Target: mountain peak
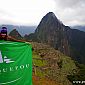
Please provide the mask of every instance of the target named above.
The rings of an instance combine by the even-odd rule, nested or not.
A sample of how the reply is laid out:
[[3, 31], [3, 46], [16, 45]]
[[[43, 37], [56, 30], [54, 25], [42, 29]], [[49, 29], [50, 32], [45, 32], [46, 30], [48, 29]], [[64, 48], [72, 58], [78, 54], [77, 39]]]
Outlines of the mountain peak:
[[[43, 32], [43, 29], [45, 31], [48, 33], [50, 31], [51, 32], [51, 31], [56, 31], [56, 30], [62, 29], [62, 27], [61, 27], [63, 25], [53, 12], [50, 12], [46, 14], [42, 19], [36, 30], [35, 30], [36, 33], [39, 32], [39, 30]], [[48, 31], [48, 30], [50, 30]]]
[[54, 13], [52, 12], [50, 12], [45, 15], [56, 17]]
[[59, 21], [55, 14], [52, 12], [50, 12], [46, 14], [43, 18], [49, 19], [53, 19]]
[[10, 36], [16, 39], [22, 39], [22, 37], [16, 29], [13, 29], [9, 34]]
[[[53, 12], [50, 12], [46, 14], [42, 19], [40, 23], [35, 31], [35, 35], [37, 40], [38, 41], [42, 43], [46, 43], [55, 48], [56, 49], [57, 49], [67, 55], [70, 55], [69, 51], [69, 47], [67, 37], [65, 31], [65, 25], [60, 22], [57, 18]], [[66, 48], [65, 50], [63, 49]]]

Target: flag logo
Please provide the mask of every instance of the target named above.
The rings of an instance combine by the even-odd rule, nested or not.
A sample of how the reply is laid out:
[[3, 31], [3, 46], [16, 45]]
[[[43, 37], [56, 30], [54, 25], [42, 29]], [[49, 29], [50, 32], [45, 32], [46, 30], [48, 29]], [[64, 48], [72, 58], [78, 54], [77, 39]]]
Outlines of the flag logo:
[[13, 60], [7, 58], [7, 56], [4, 56], [4, 60], [2, 57], [1, 50], [0, 53], [0, 63], [5, 63], [3, 62], [7, 63], [11, 63], [15, 61], [11, 61]]

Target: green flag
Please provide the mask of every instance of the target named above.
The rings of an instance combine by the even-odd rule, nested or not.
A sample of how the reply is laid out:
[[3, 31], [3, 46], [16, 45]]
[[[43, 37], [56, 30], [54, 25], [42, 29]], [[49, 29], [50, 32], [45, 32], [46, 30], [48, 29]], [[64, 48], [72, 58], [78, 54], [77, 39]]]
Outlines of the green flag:
[[30, 44], [21, 42], [4, 41], [3, 41], [0, 41], [0, 85], [32, 85], [32, 48]]

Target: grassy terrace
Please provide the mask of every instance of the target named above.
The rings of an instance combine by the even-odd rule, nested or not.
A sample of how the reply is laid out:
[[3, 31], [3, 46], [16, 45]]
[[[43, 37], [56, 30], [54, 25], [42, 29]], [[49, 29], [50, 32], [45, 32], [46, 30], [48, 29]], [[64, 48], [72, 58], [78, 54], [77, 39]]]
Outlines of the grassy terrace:
[[[76, 66], [74, 62], [70, 57], [66, 56], [60, 52], [52, 48], [45, 45], [43, 45], [39, 43], [40, 44], [33, 43], [34, 50], [33, 51], [33, 74], [39, 78], [40, 78], [40, 80], [46, 79], [44, 78], [51, 79], [53, 81], [58, 82], [63, 84], [61, 85], [72, 85], [67, 78], [67, 75], [71, 75], [77, 70]], [[58, 84], [54, 84], [52, 85], [56, 85]], [[40, 84], [43, 85], [45, 84]]]

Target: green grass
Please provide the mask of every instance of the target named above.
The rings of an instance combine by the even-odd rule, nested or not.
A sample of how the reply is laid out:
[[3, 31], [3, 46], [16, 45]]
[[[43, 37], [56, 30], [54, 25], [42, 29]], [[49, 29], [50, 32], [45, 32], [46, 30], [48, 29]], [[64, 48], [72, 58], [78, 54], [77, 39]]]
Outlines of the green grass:
[[[38, 55], [37, 54], [36, 52], [33, 52], [33, 59], [34, 57], [33, 61], [33, 65], [40, 67], [46, 66], [47, 65], [47, 61], [45, 60], [38, 60], [42, 58]], [[45, 73], [44, 72], [39, 69], [40, 68], [35, 67], [36, 71], [36, 76], [42, 77], [46, 76], [44, 75]]]
[[42, 58], [41, 57], [35, 53], [33, 53], [33, 59], [34, 57], [33, 62], [33, 63], [35, 66], [39, 66], [39, 67], [47, 65], [47, 62], [44, 60], [38, 60]]
[[73, 60], [69, 57], [65, 56], [62, 56], [62, 68], [61, 69], [62, 73], [71, 74], [74, 72], [72, 71], [77, 69], [75, 64]]
[[35, 60], [34, 58], [33, 63], [36, 67], [37, 66], [42, 67], [40, 66], [45, 66], [46, 65], [46, 61], [45, 60], [41, 61], [43, 60]]
[[35, 53], [37, 52], [33, 52], [33, 58], [40, 58], [40, 56]]

